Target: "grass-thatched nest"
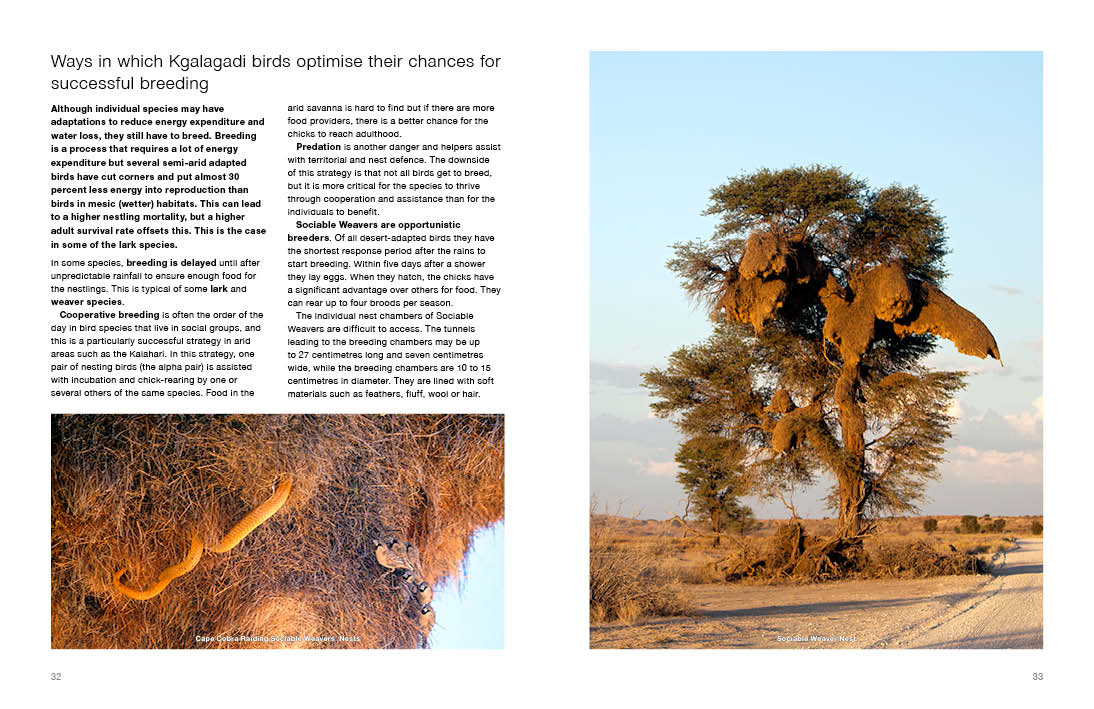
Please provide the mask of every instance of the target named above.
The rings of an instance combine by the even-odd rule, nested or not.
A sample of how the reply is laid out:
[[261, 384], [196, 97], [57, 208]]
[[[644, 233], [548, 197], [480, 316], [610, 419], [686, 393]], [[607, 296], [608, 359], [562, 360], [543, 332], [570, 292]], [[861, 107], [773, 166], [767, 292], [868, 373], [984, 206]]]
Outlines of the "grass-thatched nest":
[[[394, 580], [377, 563], [371, 539], [379, 533], [395, 532], [419, 548], [422, 574], [436, 587], [457, 573], [475, 531], [504, 518], [504, 437], [502, 416], [434, 415], [60, 415], [52, 418], [52, 646], [56, 648], [415, 647], [423, 644], [416, 617], [409, 613]], [[292, 477], [292, 490], [283, 506], [227, 554], [205, 554], [194, 568], [150, 600], [132, 600], [113, 589], [113, 574], [126, 566], [128, 582], [143, 589], [185, 555], [194, 532], [209, 549], [234, 524], [270, 496], [278, 480]], [[282, 641], [256, 642], [252, 638], [288, 638]]]

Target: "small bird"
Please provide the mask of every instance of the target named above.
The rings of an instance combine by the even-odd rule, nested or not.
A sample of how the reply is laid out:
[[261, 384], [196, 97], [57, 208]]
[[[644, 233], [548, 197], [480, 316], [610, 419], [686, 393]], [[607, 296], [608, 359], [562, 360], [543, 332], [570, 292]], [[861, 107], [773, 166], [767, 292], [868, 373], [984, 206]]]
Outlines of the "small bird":
[[421, 581], [416, 587], [416, 592], [419, 603], [421, 603], [423, 607], [429, 605], [433, 597], [433, 591], [430, 585], [426, 581]]
[[407, 560], [407, 545], [393, 536], [388, 544], [389, 549], [394, 553], [400, 556], [403, 560]]
[[420, 558], [418, 549], [412, 543], [406, 542], [406, 557], [408, 561], [416, 571], [420, 569]]
[[380, 565], [389, 570], [388, 573], [400, 570], [412, 570], [405, 557], [405, 553], [399, 551], [391, 546], [386, 545], [377, 539], [373, 539], [376, 558]]
[[426, 604], [421, 609], [418, 621], [420, 629], [424, 638], [427, 638], [436, 620], [434, 611], [430, 605]]

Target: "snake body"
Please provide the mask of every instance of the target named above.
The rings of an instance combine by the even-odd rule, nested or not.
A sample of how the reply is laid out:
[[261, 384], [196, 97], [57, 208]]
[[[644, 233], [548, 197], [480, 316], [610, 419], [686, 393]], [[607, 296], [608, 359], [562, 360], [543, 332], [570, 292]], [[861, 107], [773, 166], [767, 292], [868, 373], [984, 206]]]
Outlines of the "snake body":
[[[285, 476], [272, 496], [249, 513], [228, 532], [216, 545], [208, 548], [215, 553], [224, 553], [235, 547], [239, 542], [281, 508], [287, 499], [291, 489], [291, 479]], [[114, 574], [114, 587], [121, 593], [135, 600], [147, 600], [156, 596], [173, 580], [189, 572], [196, 566], [202, 555], [203, 545], [199, 534], [195, 530], [192, 534], [191, 548], [183, 561], [167, 568], [159, 576], [154, 584], [144, 591], [122, 584], [121, 578], [128, 570], [123, 567]]]
[[210, 547], [210, 550], [216, 553], [224, 553], [232, 549], [247, 535], [280, 509], [288, 497], [291, 487], [291, 478], [285, 477], [272, 496], [248, 514], [223, 537], [217, 545]]
[[191, 547], [183, 561], [167, 568], [160, 574], [156, 582], [146, 590], [140, 590], [122, 584], [120, 580], [127, 570], [126, 568], [119, 569], [114, 576], [114, 585], [121, 592], [127, 596], [136, 600], [147, 600], [157, 595], [174, 579], [191, 571], [197, 564], [201, 557], [203, 548], [200, 536], [195, 532], [192, 536]]

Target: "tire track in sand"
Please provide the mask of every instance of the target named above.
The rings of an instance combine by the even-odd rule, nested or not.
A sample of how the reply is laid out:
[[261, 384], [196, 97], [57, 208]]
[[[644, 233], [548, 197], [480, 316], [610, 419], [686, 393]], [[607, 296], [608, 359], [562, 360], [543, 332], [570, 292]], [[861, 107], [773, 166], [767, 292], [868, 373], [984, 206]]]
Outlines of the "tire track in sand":
[[1020, 539], [1017, 548], [996, 561], [992, 580], [935, 616], [903, 629], [875, 643], [870, 647], [909, 648], [1043, 648], [1043, 541], [1039, 539]]

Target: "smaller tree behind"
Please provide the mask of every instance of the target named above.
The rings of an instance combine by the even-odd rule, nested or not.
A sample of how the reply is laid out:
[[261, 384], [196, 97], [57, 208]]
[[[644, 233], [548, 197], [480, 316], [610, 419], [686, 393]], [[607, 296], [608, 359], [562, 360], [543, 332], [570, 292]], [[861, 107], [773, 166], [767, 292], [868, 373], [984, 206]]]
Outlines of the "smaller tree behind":
[[937, 519], [932, 518], [928, 518], [923, 521], [923, 527], [925, 532], [930, 533], [935, 532], [938, 528], [938, 523]]
[[720, 533], [724, 527], [735, 527], [737, 531], [745, 531], [752, 518], [752, 510], [740, 503], [738, 498], [747, 488], [743, 465], [746, 452], [740, 444], [720, 436], [701, 434], [692, 437], [682, 442], [675, 458], [682, 468], [676, 478], [688, 494], [689, 506], [695, 505], [702, 518], [709, 520], [714, 533]]
[[974, 515], [965, 515], [961, 517], [960, 532], [968, 534], [977, 533], [981, 531], [979, 521]]

